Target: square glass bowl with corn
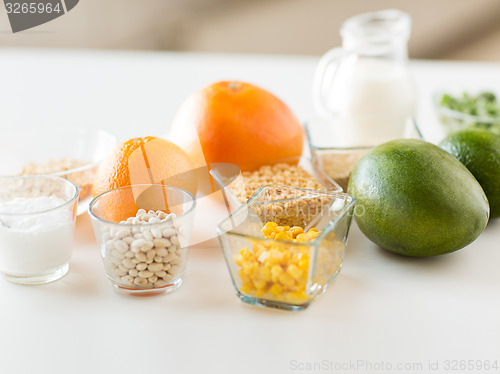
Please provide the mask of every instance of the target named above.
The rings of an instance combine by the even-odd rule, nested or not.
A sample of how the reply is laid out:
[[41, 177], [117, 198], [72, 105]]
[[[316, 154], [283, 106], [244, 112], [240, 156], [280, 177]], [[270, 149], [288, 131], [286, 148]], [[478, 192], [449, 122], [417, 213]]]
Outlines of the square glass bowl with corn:
[[217, 229], [221, 246], [237, 295], [243, 302], [253, 305], [295, 311], [305, 309], [323, 292], [340, 271], [356, 199], [351, 196], [337, 191], [324, 191], [276, 185], [262, 187], [247, 201], [219, 225]]

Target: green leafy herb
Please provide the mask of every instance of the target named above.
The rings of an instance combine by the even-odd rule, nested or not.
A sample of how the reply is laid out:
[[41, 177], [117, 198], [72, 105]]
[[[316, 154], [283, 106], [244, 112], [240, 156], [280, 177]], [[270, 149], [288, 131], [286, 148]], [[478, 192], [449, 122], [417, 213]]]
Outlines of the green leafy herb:
[[464, 114], [481, 118], [483, 120], [472, 121], [464, 119], [459, 121], [465, 125], [484, 128], [496, 133], [500, 133], [500, 102], [498, 102], [494, 93], [488, 92], [482, 92], [475, 96], [464, 92], [459, 96], [453, 96], [449, 94], [443, 94], [440, 101], [440, 105], [444, 107]]

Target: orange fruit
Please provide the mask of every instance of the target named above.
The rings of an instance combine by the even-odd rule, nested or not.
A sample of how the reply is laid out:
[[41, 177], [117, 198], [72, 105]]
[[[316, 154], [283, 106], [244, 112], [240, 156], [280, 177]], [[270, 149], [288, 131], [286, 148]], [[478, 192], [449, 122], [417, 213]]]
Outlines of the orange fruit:
[[[162, 184], [177, 187], [196, 195], [197, 183], [192, 164], [187, 154], [175, 144], [162, 138], [150, 137], [131, 139], [118, 145], [108, 157], [102, 161], [94, 177], [93, 190], [94, 197], [104, 192], [121, 187], [139, 184]], [[112, 221], [121, 221], [135, 215], [139, 208], [136, 201], [139, 194], [143, 192], [145, 188], [136, 188], [135, 190], [127, 189], [119, 190], [102, 198], [100, 209], [105, 219]]]
[[196, 168], [211, 163], [230, 163], [238, 165], [244, 171], [256, 170], [261, 166], [275, 163], [281, 160], [296, 157], [302, 155], [303, 139], [303, 129], [296, 117], [286, 104], [270, 92], [249, 83], [224, 81], [215, 83], [193, 93], [182, 105], [175, 116], [171, 139], [182, 147], [192, 159]]

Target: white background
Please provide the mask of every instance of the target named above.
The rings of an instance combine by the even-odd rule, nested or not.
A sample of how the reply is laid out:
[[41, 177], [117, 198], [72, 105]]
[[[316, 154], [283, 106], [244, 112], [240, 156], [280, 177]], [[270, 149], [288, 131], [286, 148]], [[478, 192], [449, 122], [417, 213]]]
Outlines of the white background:
[[[422, 363], [422, 372], [443, 372], [447, 360], [500, 360], [500, 224], [498, 220], [490, 224], [476, 242], [456, 253], [434, 258], [406, 258], [383, 251], [367, 240], [353, 224], [341, 274], [325, 293], [305, 312], [289, 313], [254, 308], [244, 305], [236, 297], [220, 250], [215, 243], [192, 249], [183, 286], [173, 294], [152, 298], [130, 298], [116, 294], [105, 275], [88, 216], [78, 217], [74, 254], [69, 275], [54, 283], [41, 286], [19, 286], [0, 279], [0, 373], [275, 373], [306, 372], [307, 363], [342, 364], [365, 359], [365, 364], [391, 364], [394, 372], [413, 372], [395, 369], [398, 363]], [[312, 116], [311, 83], [317, 58], [291, 57], [109, 52], [21, 50], [2, 49], [0, 53], [0, 142], [23, 142], [8, 137], [8, 127], [18, 125], [43, 126], [51, 123], [84, 124], [110, 130], [122, 140], [135, 136], [160, 135], [166, 132], [178, 106], [190, 92], [220, 79], [237, 79], [251, 82], [269, 89], [288, 103], [302, 121]], [[419, 96], [419, 123], [429, 140], [437, 139], [436, 120], [431, 107], [431, 95], [435, 90], [454, 86], [499, 89], [500, 65], [416, 61], [412, 65]], [[343, 371], [319, 370], [315, 372], [377, 372], [375, 366], [369, 371], [351, 369]], [[439, 360], [438, 371], [428, 370], [429, 361]]]

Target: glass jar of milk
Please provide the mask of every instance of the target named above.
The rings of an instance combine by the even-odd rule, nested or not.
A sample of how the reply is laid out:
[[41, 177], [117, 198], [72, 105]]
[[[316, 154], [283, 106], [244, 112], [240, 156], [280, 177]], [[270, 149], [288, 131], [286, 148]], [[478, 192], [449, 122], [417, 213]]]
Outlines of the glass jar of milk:
[[358, 15], [345, 21], [340, 30], [344, 46], [330, 51], [322, 57], [316, 70], [314, 88], [315, 105], [322, 118], [336, 118], [335, 123], [343, 126], [335, 132], [337, 137], [336, 142], [340, 141], [347, 146], [364, 146], [375, 145], [384, 141], [402, 136], [407, 118], [415, 115], [416, 106], [415, 92], [408, 66], [407, 44], [411, 29], [411, 19], [409, 15], [397, 10], [386, 10]]

